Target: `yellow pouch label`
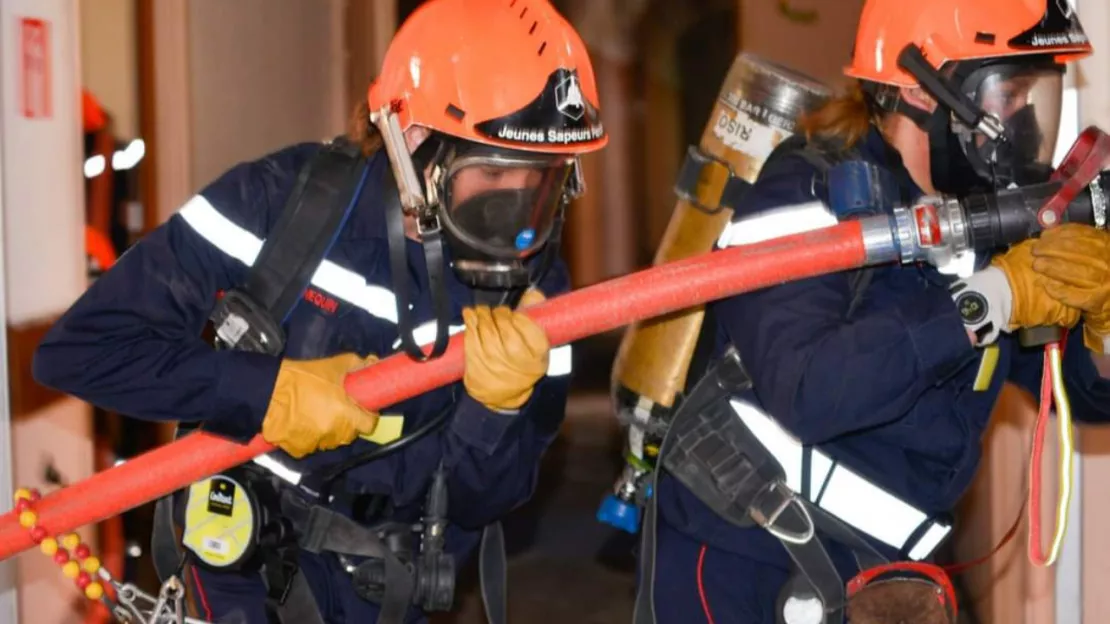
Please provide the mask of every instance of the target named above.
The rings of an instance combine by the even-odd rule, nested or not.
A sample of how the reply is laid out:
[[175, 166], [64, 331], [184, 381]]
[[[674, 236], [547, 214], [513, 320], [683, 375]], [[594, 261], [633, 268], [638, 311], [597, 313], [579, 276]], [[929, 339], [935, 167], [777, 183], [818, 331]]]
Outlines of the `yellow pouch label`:
[[999, 346], [995, 344], [984, 347], [980, 365], [973, 386], [973, 390], [979, 392], [986, 391], [990, 386], [999, 358]]
[[371, 434], [361, 436], [359, 438], [382, 445], [392, 442], [400, 438], [403, 431], [404, 419], [404, 415], [381, 415], [374, 430]]
[[209, 479], [192, 484], [189, 488], [183, 535], [183, 545], [188, 548], [203, 562], [214, 567], [227, 567], [236, 564], [247, 554], [254, 538], [255, 512], [244, 488], [235, 480], [224, 475], [217, 475]]

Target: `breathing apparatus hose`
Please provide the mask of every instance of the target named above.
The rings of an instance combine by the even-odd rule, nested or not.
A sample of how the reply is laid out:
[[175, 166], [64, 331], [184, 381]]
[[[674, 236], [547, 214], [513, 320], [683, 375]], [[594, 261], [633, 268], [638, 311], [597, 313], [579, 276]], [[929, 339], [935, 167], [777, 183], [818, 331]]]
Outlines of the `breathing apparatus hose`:
[[335, 481], [351, 470], [405, 449], [445, 425], [453, 412], [453, 408], [449, 407], [415, 430], [393, 441], [363, 453], [358, 454], [322, 472], [320, 476], [321, 490], [321, 498], [326, 499]]

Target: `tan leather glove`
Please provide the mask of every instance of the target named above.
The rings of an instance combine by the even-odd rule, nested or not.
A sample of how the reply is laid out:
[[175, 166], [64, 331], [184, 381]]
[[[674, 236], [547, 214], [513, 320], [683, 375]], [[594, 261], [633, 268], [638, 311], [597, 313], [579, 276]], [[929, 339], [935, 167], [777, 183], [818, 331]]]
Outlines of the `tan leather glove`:
[[353, 353], [346, 353], [326, 358], [310, 360], [283, 360], [260, 433], [265, 440], [298, 459], [316, 451], [333, 449], [350, 443], [358, 436], [372, 434], [377, 424], [379, 415], [365, 410], [350, 398], [343, 387], [343, 380], [348, 373], [377, 361], [374, 355], [364, 359]]
[[1012, 306], [1009, 321], [1010, 325], [1009, 330], [1042, 326], [1059, 326], [1067, 328], [1073, 327], [1079, 322], [1080, 312], [1076, 308], [1066, 305], [1050, 296], [1046, 290], [1045, 279], [1033, 271], [1033, 241], [1029, 240], [1015, 246], [1005, 253], [992, 259], [992, 266], [1000, 268], [1005, 274], [1012, 293]]
[[1047, 231], [1032, 245], [1033, 269], [1043, 279], [1047, 293], [1063, 304], [1082, 310], [1085, 323], [1084, 342], [1089, 349], [1098, 353], [1110, 353], [1110, 233], [1086, 225], [1065, 224]]
[[[519, 409], [530, 397], [536, 383], [547, 373], [550, 345], [544, 332], [537, 324], [520, 312], [501, 306], [491, 309], [487, 305], [463, 309], [463, 317], [466, 329], [464, 336], [465, 366], [463, 381], [468, 394], [489, 409], [503, 411]], [[521, 300], [521, 308], [545, 300], [541, 292], [530, 289]]]

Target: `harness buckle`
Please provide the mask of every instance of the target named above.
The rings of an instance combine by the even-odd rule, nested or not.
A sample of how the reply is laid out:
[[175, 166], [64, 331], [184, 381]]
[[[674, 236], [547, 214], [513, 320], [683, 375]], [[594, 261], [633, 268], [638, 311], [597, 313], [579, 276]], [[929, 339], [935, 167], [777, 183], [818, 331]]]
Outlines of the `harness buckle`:
[[[782, 541], [794, 544], [806, 544], [815, 537], [815, 526], [809, 511], [802, 500], [789, 488], [779, 481], [771, 481], [756, 495], [749, 509], [749, 514], [758, 525]], [[795, 531], [782, 527], [778, 523], [783, 514], [792, 504], [796, 508], [806, 528], [801, 531]]]

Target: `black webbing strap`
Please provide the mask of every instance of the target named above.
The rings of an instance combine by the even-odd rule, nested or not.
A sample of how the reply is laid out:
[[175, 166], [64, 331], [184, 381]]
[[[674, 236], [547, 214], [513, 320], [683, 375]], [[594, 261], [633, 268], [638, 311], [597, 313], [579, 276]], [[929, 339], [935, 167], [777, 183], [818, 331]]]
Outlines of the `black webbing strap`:
[[503, 530], [500, 522], [494, 522], [484, 528], [479, 550], [479, 569], [481, 596], [489, 624], [507, 624], [507, 564]]
[[[384, 563], [384, 593], [380, 606], [378, 624], [403, 624], [415, 590], [413, 577], [406, 566], [377, 535], [374, 531], [337, 512], [301, 499], [297, 494], [284, 490], [281, 496], [281, 506], [282, 516], [290, 521], [298, 533], [298, 544], [304, 551], [315, 554], [331, 552], [378, 559]], [[294, 624], [298, 620], [286, 620], [286, 614], [282, 613], [283, 624]], [[359, 582], [359, 575], [356, 570], [354, 581]]]
[[751, 184], [746, 180], [735, 175], [729, 165], [724, 161], [702, 151], [699, 147], [690, 145], [678, 175], [674, 189], [677, 196], [707, 213], [712, 214], [724, 209], [736, 210]]
[[353, 203], [360, 194], [366, 178], [366, 166], [357, 146], [346, 142], [334, 142], [321, 148], [307, 166], [301, 170], [294, 190], [266, 240], [256, 261], [251, 268], [243, 288], [259, 306], [280, 322], [299, 300], [322, 259], [334, 241]]
[[293, 189], [277, 221], [265, 241], [242, 286], [229, 290], [210, 316], [222, 344], [233, 349], [277, 355], [284, 349], [284, 336], [281, 326], [304, 292], [319, 264], [329, 249], [362, 191], [368, 172], [357, 146], [340, 139], [321, 147], [300, 171]]

